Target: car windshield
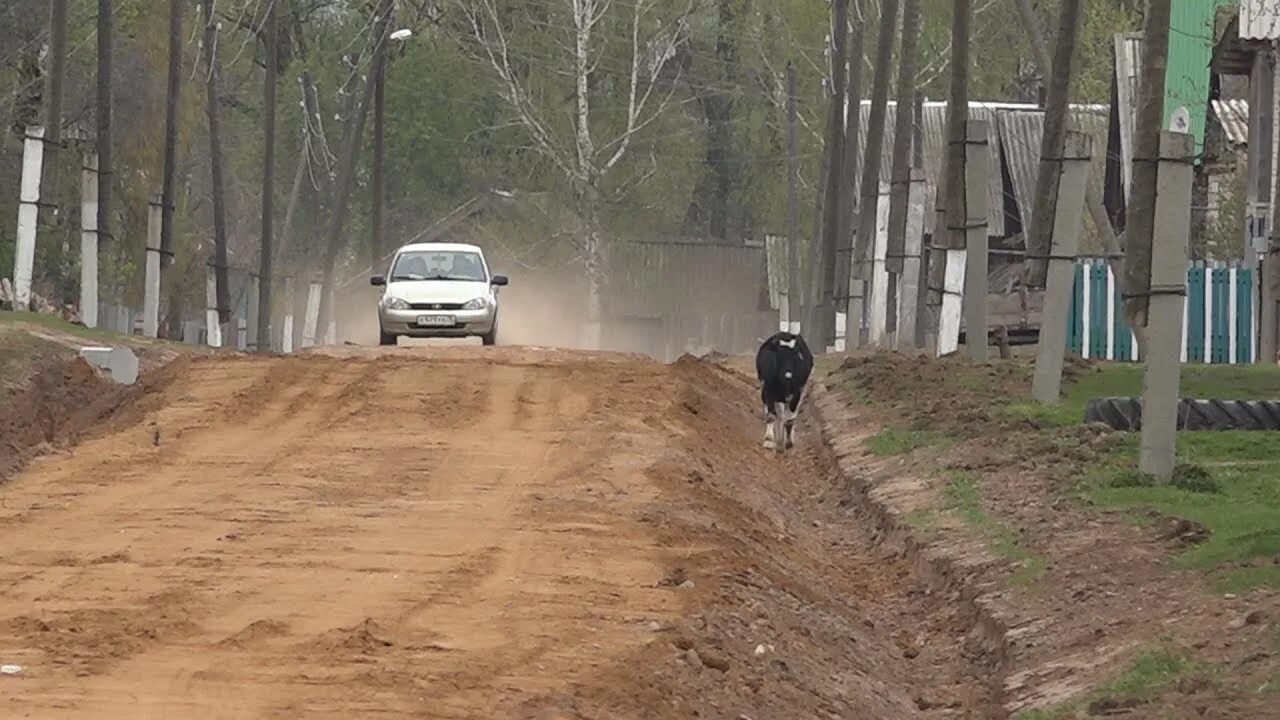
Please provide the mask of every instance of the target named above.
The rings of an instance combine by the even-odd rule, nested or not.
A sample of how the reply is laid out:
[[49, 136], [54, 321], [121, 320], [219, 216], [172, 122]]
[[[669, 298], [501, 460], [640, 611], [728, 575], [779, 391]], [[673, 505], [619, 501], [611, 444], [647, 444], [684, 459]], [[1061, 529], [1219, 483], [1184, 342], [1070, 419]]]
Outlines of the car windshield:
[[392, 281], [468, 281], [483, 282], [487, 279], [485, 268], [478, 253], [465, 251], [410, 251], [399, 254], [392, 269]]

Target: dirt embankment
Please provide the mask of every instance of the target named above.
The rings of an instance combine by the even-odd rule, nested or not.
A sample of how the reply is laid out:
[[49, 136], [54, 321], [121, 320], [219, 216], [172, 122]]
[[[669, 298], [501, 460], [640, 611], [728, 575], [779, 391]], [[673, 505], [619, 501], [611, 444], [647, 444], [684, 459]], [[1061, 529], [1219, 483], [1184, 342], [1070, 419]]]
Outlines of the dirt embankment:
[[1000, 659], [983, 648], [957, 591], [931, 586], [900, 545], [879, 534], [811, 427], [797, 453], [780, 460], [763, 450], [751, 387], [741, 376], [692, 360], [666, 366], [636, 358], [507, 348], [375, 351], [343, 348], [326, 357], [190, 359], [144, 390], [102, 433], [83, 439], [71, 453], [41, 457], [1, 490], [0, 662], [23, 666], [21, 675], [3, 678], [5, 714], [62, 717], [342, 718], [357, 716], [436, 718], [726, 718], [989, 718], [996, 712]]
[[[815, 401], [839, 464], [886, 533], [900, 539], [937, 572], [940, 585], [961, 588], [964, 605], [976, 615], [975, 629], [1001, 660], [1007, 677], [1000, 690], [1004, 709], [1012, 714], [1044, 709], [1037, 717], [1211, 718], [1280, 718], [1276, 691], [1280, 668], [1275, 622], [1280, 618], [1280, 594], [1260, 588], [1237, 594], [1215, 592], [1202, 574], [1179, 567], [1176, 558], [1202, 539], [1205, 528], [1163, 517], [1136, 524], [1132, 513], [1104, 512], [1080, 500], [1082, 475], [1108, 459], [1126, 438], [1105, 428], [1075, 424], [1060, 426], [1009, 406], [1009, 400], [1029, 395], [1030, 370], [1022, 363], [976, 365], [963, 360], [882, 354], [850, 358], [823, 383]], [[1080, 360], [1067, 366], [1068, 377], [1098, 372], [1096, 367]]]

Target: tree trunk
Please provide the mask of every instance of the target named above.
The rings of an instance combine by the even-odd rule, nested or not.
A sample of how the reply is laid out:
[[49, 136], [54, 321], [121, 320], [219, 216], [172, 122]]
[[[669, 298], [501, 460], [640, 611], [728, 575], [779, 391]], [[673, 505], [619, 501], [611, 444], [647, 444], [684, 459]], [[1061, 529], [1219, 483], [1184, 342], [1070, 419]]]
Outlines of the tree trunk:
[[43, 163], [43, 170], [41, 198], [56, 204], [57, 150], [61, 149], [61, 137], [63, 86], [65, 76], [66, 48], [67, 0], [50, 0], [49, 30], [50, 34], [49, 57], [49, 70], [46, 80], [45, 100], [46, 104], [45, 121], [45, 157]]
[[[1121, 277], [1123, 270], [1121, 264], [1122, 247], [1101, 198], [1092, 184], [1086, 190], [1086, 207], [1104, 250], [1109, 256], [1109, 263], [1115, 277]], [[1050, 78], [1053, 74], [1053, 64], [1037, 15], [1029, 0], [1018, 0], [1019, 16], [1029, 40], [1035, 60], [1043, 77]], [[1072, 30], [1073, 35], [1079, 31], [1079, 0], [1066, 0], [1070, 3], [1075, 3], [1076, 23]], [[1041, 195], [1038, 176], [1035, 197]], [[1042, 285], [1044, 276], [1041, 272], [1037, 285]], [[1049, 250], [1046, 244], [1040, 254], [1045, 254]], [[1032, 245], [1028, 244], [1027, 249], [1031, 251]], [[1064, 15], [1067, 8], [1063, 6]], [[1027, 237], [1030, 244], [1030, 233]]]
[[1141, 356], [1145, 351], [1148, 296], [1151, 280], [1151, 267], [1160, 138], [1163, 123], [1165, 84], [1170, 28], [1171, 0], [1150, 0], [1147, 9], [1138, 92], [1139, 101], [1135, 132], [1132, 183], [1128, 213], [1124, 284], [1126, 298], [1124, 303], [1125, 315], [1136, 336]]
[[841, 191], [844, 184], [843, 162], [845, 133], [844, 124], [847, 75], [848, 0], [834, 0], [832, 8], [832, 79], [827, 130], [824, 151], [826, 161], [826, 182], [821, 239], [821, 305], [824, 311], [822, 326], [824, 346], [835, 339], [837, 239], [840, 225]]
[[[899, 277], [904, 271], [906, 247], [905, 243], [912, 164], [914, 105], [917, 45], [921, 19], [920, 0], [906, 0], [903, 7], [902, 38], [895, 109], [894, 143], [892, 151], [890, 205], [886, 266], [891, 278]], [[888, 295], [887, 322], [886, 326], [892, 334], [897, 330], [897, 305], [896, 288], [890, 288]]]
[[1062, 0], [1060, 20], [1054, 58], [1049, 79], [1039, 163], [1030, 228], [1026, 235], [1027, 265], [1027, 286], [1043, 290], [1046, 280], [1058, 194], [1058, 181], [1067, 128], [1070, 92], [1074, 71], [1073, 63], [1081, 17], [1081, 0]]
[[787, 258], [787, 295], [785, 299], [787, 306], [786, 313], [789, 324], [789, 332], [796, 324], [801, 322], [801, 313], [799, 273], [800, 237], [799, 217], [798, 178], [799, 168], [797, 126], [797, 85], [795, 65], [788, 61], [786, 74], [787, 80], [788, 171], [787, 178], [787, 203], [788, 225]]
[[945, 174], [946, 221], [944, 246], [953, 249], [964, 249], [966, 242], [967, 207], [965, 181], [967, 126], [969, 115], [968, 98], [970, 65], [969, 46], [971, 36], [972, 0], [953, 0], [951, 79], [947, 128], [948, 148]]
[[384, 207], [385, 199], [384, 176], [384, 122], [386, 56], [384, 52], [378, 59], [372, 80], [375, 84], [374, 97], [374, 116], [372, 158], [371, 196], [371, 232], [368, 249], [370, 268], [376, 266], [384, 251]]
[[274, 175], [276, 96], [278, 73], [278, 2], [272, 2], [269, 7], [264, 33], [264, 43], [266, 66], [264, 89], [264, 150], [262, 188], [262, 225], [259, 267], [259, 288], [257, 334], [256, 343], [259, 352], [270, 352], [272, 348], [271, 320], [272, 316], [271, 291], [273, 281], [272, 246], [274, 199]]
[[[365, 81], [360, 99], [354, 108], [344, 133], [344, 146], [341, 151], [337, 181], [335, 186], [328, 227], [325, 236], [325, 244], [322, 271], [322, 282], [325, 289], [321, 296], [317, 334], [322, 334], [326, 332], [333, 313], [332, 309], [334, 274], [338, 254], [342, 248], [343, 237], [342, 233], [349, 207], [349, 200], [363, 137], [364, 125], [372, 99], [374, 84], [371, 78]], [[374, 44], [374, 63], [378, 63], [378, 58], [386, 49], [389, 20], [389, 0], [382, 0], [378, 17], [372, 29]]]
[[870, 289], [873, 251], [879, 200], [883, 150], [889, 91], [892, 69], [899, 1], [895, 0], [882, 0], [881, 14], [867, 135], [866, 149], [862, 171], [860, 211], [854, 258], [860, 270], [858, 274], [866, 288]]
[[840, 210], [841, 224], [837, 239], [839, 244], [836, 267], [837, 277], [836, 287], [838, 296], [847, 298], [849, 294], [849, 284], [856, 241], [856, 234], [862, 153], [859, 146], [859, 138], [862, 131], [861, 122], [861, 102], [863, 91], [862, 75], [863, 71], [865, 23], [864, 7], [851, 18], [847, 53], [849, 73], [845, 120], [845, 131], [842, 193], [845, 199]]
[[99, 161], [98, 222], [99, 253], [113, 241], [111, 207], [113, 180], [112, 139], [112, 85], [113, 23], [111, 0], [98, 0], [97, 27], [97, 41], [96, 114], [97, 128], [96, 147]]
[[169, 13], [168, 81], [166, 99], [163, 171], [161, 250], [161, 268], [169, 267], [174, 260], [174, 228], [176, 200], [175, 182], [177, 127], [177, 112], [181, 83], [182, 61], [182, 10], [185, 0], [170, 0]]
[[219, 44], [217, 22], [212, 13], [212, 4], [206, 1], [203, 6], [205, 24], [204, 31], [204, 45], [208, 54], [206, 107], [209, 130], [212, 204], [214, 235], [214, 251], [213, 264], [215, 272], [216, 306], [220, 324], [228, 324], [231, 314], [228, 280], [228, 255], [226, 225], [226, 211], [222, 159], [219, 88], [221, 68], [218, 56]]

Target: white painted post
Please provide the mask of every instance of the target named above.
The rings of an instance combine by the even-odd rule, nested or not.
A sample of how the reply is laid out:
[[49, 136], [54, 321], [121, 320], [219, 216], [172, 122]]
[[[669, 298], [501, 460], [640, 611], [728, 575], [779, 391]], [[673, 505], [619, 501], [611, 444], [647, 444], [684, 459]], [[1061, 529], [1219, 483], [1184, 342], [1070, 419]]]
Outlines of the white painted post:
[[248, 324], [245, 318], [237, 318], [237, 348], [241, 351], [245, 351], [249, 348], [248, 341]]
[[1214, 310], [1213, 303], [1213, 280], [1214, 268], [1212, 263], [1205, 262], [1204, 267], [1205, 272], [1204, 279], [1204, 325], [1203, 329], [1204, 337], [1202, 361], [1206, 364], [1212, 364], [1212, 318]]
[[209, 347], [219, 348], [223, 346], [222, 328], [217, 307], [216, 278], [216, 270], [211, 264], [206, 271], [206, 310], [205, 314], [206, 336], [206, 342]]
[[284, 301], [284, 313], [280, 348], [283, 353], [293, 353], [294, 317], [293, 311], [295, 300], [292, 285], [292, 278], [287, 276], [283, 278], [283, 286], [282, 297]]
[[316, 345], [319, 307], [321, 298], [322, 284], [317, 282], [312, 282], [309, 286], [304, 321], [302, 347], [310, 347]]
[[869, 302], [865, 304], [868, 329], [868, 346], [878, 348], [886, 346], [889, 276], [886, 266], [888, 243], [888, 221], [890, 205], [890, 190], [887, 184], [881, 182], [877, 203], [876, 223], [871, 268], [871, 289]]
[[945, 254], [945, 273], [940, 312], [938, 336], [936, 342], [936, 355], [940, 357], [957, 351], [958, 347], [963, 295], [966, 273], [967, 251], [960, 249], [946, 249]]
[[80, 312], [81, 319], [85, 326], [92, 328], [98, 327], [99, 296], [98, 291], [98, 172], [98, 157], [96, 153], [89, 152], [84, 155], [81, 181], [82, 200], [81, 215], [81, 267]]
[[1046, 405], [1059, 400], [1074, 276], [1074, 268], [1082, 226], [1085, 200], [1092, 154], [1092, 138], [1084, 133], [1069, 131], [1066, 138], [1062, 162], [1059, 166], [1058, 188], [1043, 310], [1032, 391], [1035, 400]]
[[967, 254], [964, 290], [964, 307], [968, 356], [973, 360], [984, 363], [989, 357], [987, 311], [988, 299], [988, 228], [990, 157], [989, 145], [989, 124], [985, 121], [976, 120], [968, 122], [966, 146], [965, 189], [966, 207], [966, 250]]
[[1238, 305], [1237, 290], [1237, 265], [1233, 262], [1227, 271], [1228, 293], [1228, 364], [1236, 364], [1238, 343], [1237, 330]]
[[1090, 325], [1092, 306], [1091, 285], [1089, 281], [1092, 265], [1092, 260], [1086, 260], [1083, 265], [1082, 281], [1083, 285], [1081, 294], [1082, 302], [1081, 306], [1082, 322], [1081, 349], [1081, 356], [1086, 359], [1091, 358], [1091, 351], [1092, 329]]
[[1159, 167], [1158, 171], [1149, 304], [1148, 347], [1145, 366], [1139, 470], [1163, 480], [1171, 478], [1175, 462], [1177, 413], [1179, 407], [1181, 366], [1177, 344], [1181, 335], [1181, 301], [1185, 296], [1187, 284], [1187, 264], [1193, 173], [1194, 139], [1191, 135], [1166, 131], [1161, 134]]
[[21, 177], [14, 268], [14, 310], [25, 311], [30, 310], [40, 197], [40, 186], [42, 173], [45, 129], [41, 126], [27, 127], [23, 148], [23, 161]]
[[922, 169], [912, 169], [908, 194], [908, 210], [904, 244], [903, 272], [898, 284], [896, 348], [903, 349], [915, 346], [921, 284], [922, 250], [926, 204], [926, 191], [925, 176]]
[[143, 321], [143, 336], [151, 338], [158, 337], [158, 324], [160, 293], [161, 237], [163, 198], [161, 194], [154, 194], [149, 204], [148, 231], [145, 264], [145, 275]]

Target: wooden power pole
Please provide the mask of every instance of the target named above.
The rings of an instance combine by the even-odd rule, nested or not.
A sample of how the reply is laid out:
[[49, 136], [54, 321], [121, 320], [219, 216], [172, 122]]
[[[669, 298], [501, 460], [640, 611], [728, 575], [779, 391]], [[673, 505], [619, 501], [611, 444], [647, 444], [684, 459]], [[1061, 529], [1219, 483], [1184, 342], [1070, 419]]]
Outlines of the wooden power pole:
[[162, 269], [172, 263], [174, 248], [174, 213], [176, 205], [175, 181], [177, 128], [177, 113], [181, 84], [182, 60], [182, 10], [185, 0], [169, 0], [168, 80], [166, 99], [163, 174], [161, 241], [160, 248]]
[[112, 241], [111, 206], [113, 180], [112, 139], [112, 95], [113, 13], [111, 0], [98, 0], [97, 31], [96, 119], [97, 123], [96, 143], [99, 181], [97, 190], [98, 206], [97, 234], [99, 239], [98, 251]]
[[1140, 353], [1145, 356], [1147, 312], [1151, 281], [1152, 246], [1155, 220], [1158, 163], [1164, 110], [1165, 82], [1170, 31], [1171, 0], [1149, 0], [1147, 7], [1138, 94], [1138, 106], [1135, 131], [1132, 185], [1127, 217], [1124, 289], [1125, 297], [1124, 307], [1126, 317], [1136, 337]]
[[207, 95], [206, 104], [210, 149], [211, 182], [214, 235], [214, 250], [213, 263], [216, 287], [215, 296], [219, 324], [225, 325], [230, 319], [230, 297], [228, 283], [228, 260], [225, 195], [222, 160], [219, 86], [221, 69], [218, 55], [219, 45], [217, 22], [212, 12], [212, 3], [207, 1], [202, 4], [204, 15], [204, 44], [208, 62], [206, 82]]
[[848, 0], [834, 0], [832, 8], [832, 82], [826, 139], [824, 151], [827, 166], [821, 248], [822, 288], [821, 304], [824, 310], [821, 322], [820, 347], [825, 347], [834, 341], [835, 331], [837, 271], [837, 239], [839, 231], [842, 200], [844, 147], [845, 133], [844, 124], [847, 81]]
[[266, 67], [264, 86], [264, 150], [262, 188], [262, 226], [259, 265], [257, 334], [256, 343], [259, 352], [270, 352], [272, 348], [271, 318], [272, 252], [273, 213], [276, 100], [278, 73], [278, 10], [279, 0], [271, 0], [264, 30], [264, 39]]

